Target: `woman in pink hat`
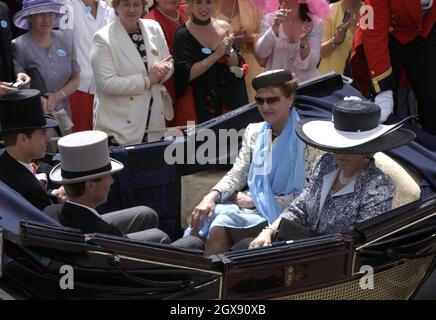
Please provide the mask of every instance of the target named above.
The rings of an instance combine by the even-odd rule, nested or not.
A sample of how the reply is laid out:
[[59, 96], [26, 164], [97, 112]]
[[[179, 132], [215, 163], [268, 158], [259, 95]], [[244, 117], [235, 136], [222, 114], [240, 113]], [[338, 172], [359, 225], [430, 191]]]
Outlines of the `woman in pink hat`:
[[[276, 1], [278, 10], [265, 14], [262, 20], [260, 29], [261, 35], [255, 45], [255, 52], [258, 58], [265, 66], [266, 70], [278, 69], [283, 68], [296, 74], [299, 82], [305, 81], [313, 78], [318, 75], [317, 67], [320, 57], [320, 51], [323, 33], [323, 19], [327, 18], [330, 14], [330, 9], [326, 0], [281, 0], [280, 4]], [[259, 5], [267, 2], [252, 0]], [[270, 6], [264, 7], [264, 12], [271, 10]]]

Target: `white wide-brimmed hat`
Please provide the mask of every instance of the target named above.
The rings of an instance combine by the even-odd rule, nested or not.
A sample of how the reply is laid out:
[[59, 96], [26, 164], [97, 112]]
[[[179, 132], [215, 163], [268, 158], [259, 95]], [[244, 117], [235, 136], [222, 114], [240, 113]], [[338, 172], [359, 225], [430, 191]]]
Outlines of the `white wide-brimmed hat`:
[[327, 120], [309, 118], [299, 121], [296, 128], [296, 132], [299, 137], [308, 144], [318, 149], [334, 153], [363, 154], [381, 151], [398, 147], [408, 143], [415, 138], [415, 134], [408, 130], [399, 128], [408, 118], [398, 123], [390, 125], [379, 124], [381, 111], [377, 104], [367, 101], [348, 100], [337, 103], [333, 109], [333, 119]]
[[55, 22], [54, 27], [59, 27], [59, 23], [60, 17], [66, 13], [66, 8], [63, 8], [65, 5], [58, 0], [23, 0], [23, 9], [16, 13], [13, 18], [14, 23], [17, 27], [23, 29], [28, 30], [30, 29], [30, 25], [28, 20], [28, 16], [40, 13], [54, 13], [58, 15]]
[[84, 131], [70, 134], [58, 140], [58, 147], [60, 154], [61, 162], [52, 169], [50, 173], [50, 178], [54, 183], [67, 184], [74, 183], [98, 178], [107, 175], [113, 174], [123, 169], [123, 164], [109, 157], [108, 137], [107, 134], [101, 131], [94, 130], [92, 131]]

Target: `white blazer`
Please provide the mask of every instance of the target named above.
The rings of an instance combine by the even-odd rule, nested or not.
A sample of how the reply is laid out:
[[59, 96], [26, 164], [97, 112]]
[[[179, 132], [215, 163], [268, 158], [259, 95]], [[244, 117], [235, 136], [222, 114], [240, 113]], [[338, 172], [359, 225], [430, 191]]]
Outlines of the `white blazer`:
[[[93, 37], [91, 51], [91, 62], [96, 82], [96, 94], [94, 100], [94, 129], [101, 130], [114, 137], [119, 144], [126, 145], [141, 143], [146, 129], [150, 130], [165, 129], [165, 116], [168, 120], [172, 119], [172, 106], [170, 102], [162, 97], [168, 93], [162, 84], [155, 84], [149, 89], [145, 89], [145, 78], [147, 71], [143, 61], [125, 29], [117, 17], [115, 21], [99, 30]], [[147, 19], [140, 19], [139, 24], [144, 40], [148, 61], [148, 71], [154, 63], [160, 61], [169, 56], [169, 50], [162, 29], [156, 21]], [[148, 141], [157, 141], [164, 135], [164, 130], [160, 132], [153, 132], [148, 134]], [[153, 97], [153, 101], [148, 129], [146, 127], [151, 97]], [[171, 69], [162, 82], [170, 78], [174, 70], [171, 64]]]

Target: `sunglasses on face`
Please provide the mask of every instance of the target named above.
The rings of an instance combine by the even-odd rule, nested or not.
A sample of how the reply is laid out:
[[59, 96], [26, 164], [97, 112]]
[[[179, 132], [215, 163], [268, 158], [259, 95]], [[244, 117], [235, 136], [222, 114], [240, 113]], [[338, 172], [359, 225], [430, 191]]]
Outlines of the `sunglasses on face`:
[[266, 102], [269, 105], [271, 105], [279, 101], [281, 97], [279, 96], [275, 96], [271, 97], [264, 98], [260, 97], [255, 97], [255, 102], [256, 100], [257, 105], [262, 105]]

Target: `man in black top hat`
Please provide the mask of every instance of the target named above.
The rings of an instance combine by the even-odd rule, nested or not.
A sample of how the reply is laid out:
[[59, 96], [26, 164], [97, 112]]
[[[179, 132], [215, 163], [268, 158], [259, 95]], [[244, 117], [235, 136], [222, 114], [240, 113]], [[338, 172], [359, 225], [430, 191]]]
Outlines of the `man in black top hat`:
[[[0, 96], [0, 133], [5, 143], [6, 148], [0, 155], [0, 179], [10, 187], [21, 194], [25, 198], [36, 207], [41, 210], [56, 201], [56, 197], [47, 192], [44, 183], [48, 179], [42, 175], [37, 173], [33, 160], [43, 158], [46, 152], [46, 147], [50, 139], [46, 129], [57, 126], [57, 121], [53, 118], [44, 114], [39, 91], [30, 89], [25, 89], [8, 93]], [[59, 199], [64, 199], [64, 194], [63, 189], [59, 189], [54, 193], [57, 193]]]

